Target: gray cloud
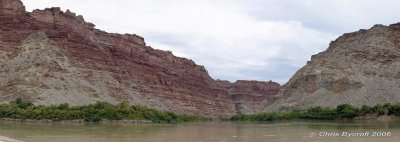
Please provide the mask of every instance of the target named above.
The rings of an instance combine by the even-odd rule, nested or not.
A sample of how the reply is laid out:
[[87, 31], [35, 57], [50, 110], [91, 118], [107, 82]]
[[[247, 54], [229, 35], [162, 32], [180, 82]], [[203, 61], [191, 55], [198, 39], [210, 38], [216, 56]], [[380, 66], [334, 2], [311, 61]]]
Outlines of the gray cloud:
[[251, 15], [253, 15], [263, 20], [290, 20], [301, 21], [306, 27], [340, 34], [344, 32], [349, 32], [357, 30], [361, 28], [368, 28], [375, 24], [389, 24], [399, 22], [400, 13], [398, 12], [398, 5], [400, 5], [400, 1], [390, 0], [346, 0], [325, 1], [317, 0], [292, 0], [288, 1], [274, 0], [262, 1], [246, 2], [244, 9]]

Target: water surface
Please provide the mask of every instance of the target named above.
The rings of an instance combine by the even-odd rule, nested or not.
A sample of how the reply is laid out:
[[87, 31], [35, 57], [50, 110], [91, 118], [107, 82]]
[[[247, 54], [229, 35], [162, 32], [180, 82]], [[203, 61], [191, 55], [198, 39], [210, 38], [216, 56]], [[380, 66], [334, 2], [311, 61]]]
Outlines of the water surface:
[[[376, 120], [362, 121], [331, 121], [289, 120], [287, 121], [278, 121], [261, 123], [249, 122], [202, 122], [190, 123], [168, 124], [139, 124], [109, 123], [105, 124], [91, 123], [51, 123], [0, 121], [0, 135], [27, 142], [248, 142], [309, 142], [334, 142], [338, 141], [343, 142], [396, 142], [400, 140], [400, 121], [381, 122]], [[346, 132], [356, 134], [365, 133], [370, 133], [367, 135], [361, 135], [349, 137], [341, 135]], [[390, 136], [373, 136], [373, 132], [383, 132], [385, 134], [390, 134]], [[333, 135], [337, 133], [340, 136]]]

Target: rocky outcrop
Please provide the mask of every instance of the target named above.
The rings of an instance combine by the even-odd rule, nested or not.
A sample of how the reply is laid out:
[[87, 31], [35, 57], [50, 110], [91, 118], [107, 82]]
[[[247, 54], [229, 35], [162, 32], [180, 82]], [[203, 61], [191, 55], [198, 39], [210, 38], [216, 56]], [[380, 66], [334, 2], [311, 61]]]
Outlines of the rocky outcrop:
[[22, 2], [18, 0], [0, 0], [0, 17], [5, 18], [3, 17], [16, 18], [23, 17], [25, 13], [25, 8]]
[[[57, 8], [48, 8], [44, 10], [35, 10], [30, 13], [26, 12], [20, 0], [0, 0], [0, 102], [7, 102], [19, 97], [32, 100], [38, 104], [58, 104], [67, 102], [73, 105], [89, 104], [98, 101], [106, 101], [112, 103], [127, 102], [133, 104], [138, 104], [157, 109], [171, 111], [182, 114], [202, 115], [216, 117], [232, 116], [238, 112], [236, 103], [242, 101], [235, 96], [246, 99], [242, 102], [243, 108], [240, 112], [246, 111], [257, 112], [252, 110], [257, 104], [245, 104], [253, 100], [264, 99], [275, 92], [269, 90], [270, 83], [260, 83], [240, 81], [234, 84], [226, 83], [229, 87], [225, 88], [211, 78], [204, 67], [197, 65], [191, 60], [174, 56], [171, 52], [154, 49], [147, 45], [142, 37], [133, 34], [113, 34], [96, 29], [94, 24], [85, 21], [83, 17], [68, 11], [64, 12]], [[279, 85], [273, 84], [272, 90], [276, 90]]]
[[358, 106], [365, 105], [374, 105], [380, 103], [395, 103], [400, 102], [400, 46], [400, 28], [399, 24], [394, 24], [389, 26], [377, 25], [367, 30], [362, 30], [352, 33], [345, 34], [329, 44], [329, 48], [325, 51], [313, 56], [309, 62], [295, 74], [283, 88], [278, 95], [279, 99], [266, 108], [270, 111], [285, 110], [298, 108], [303, 109], [313, 106], [319, 106], [334, 107], [341, 104], [352, 104]]
[[230, 95], [235, 104], [236, 111], [240, 114], [252, 114], [265, 111], [265, 107], [273, 102], [276, 95], [280, 89], [280, 84], [271, 81], [267, 82], [253, 81], [249, 81], [239, 80], [234, 83], [231, 83], [226, 81], [222, 81], [218, 80], [217, 82], [218, 86], [225, 89]]

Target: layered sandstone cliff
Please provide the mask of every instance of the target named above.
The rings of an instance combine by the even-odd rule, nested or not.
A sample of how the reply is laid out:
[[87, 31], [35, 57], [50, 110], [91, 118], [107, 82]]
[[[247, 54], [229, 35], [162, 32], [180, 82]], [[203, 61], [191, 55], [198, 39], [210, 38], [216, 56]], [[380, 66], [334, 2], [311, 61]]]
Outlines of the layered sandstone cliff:
[[352, 33], [345, 34], [332, 42], [327, 50], [311, 57], [313, 58], [291, 78], [287, 84], [283, 87], [278, 96], [279, 99], [265, 109], [268, 111], [273, 111], [293, 109], [304, 109], [313, 106], [321, 106], [334, 107], [341, 104], [352, 104], [358, 106], [365, 105], [371, 105], [387, 103], [400, 103], [400, 24], [394, 24], [389, 26], [380, 25], [376, 25], [367, 30], [362, 30]]
[[249, 81], [239, 80], [233, 83], [225, 81], [221, 81], [217, 80], [217, 86], [226, 90], [230, 95], [232, 99], [235, 104], [235, 107], [238, 113], [243, 114], [252, 114], [261, 112], [265, 111], [265, 107], [273, 102], [276, 95], [280, 89], [280, 84], [271, 81], [267, 82], [253, 81]]
[[19, 97], [29, 99], [39, 104], [51, 104], [68, 103], [76, 105], [93, 103], [97, 101], [106, 101], [112, 103], [127, 102], [133, 104], [139, 104], [153, 108], [187, 114], [202, 115], [217, 117], [222, 116], [231, 116], [237, 113], [259, 112], [258, 105], [266, 103], [270, 95], [273, 95], [280, 86], [275, 83], [251, 82], [241, 81], [233, 84], [228, 82], [223, 83], [226, 87], [222, 87], [220, 82], [212, 79], [203, 66], [196, 65], [193, 61], [175, 56], [170, 52], [153, 49], [145, 43], [143, 38], [137, 35], [126, 34], [122, 35], [109, 33], [96, 29], [94, 24], [86, 22], [83, 18], [69, 11], [64, 12], [57, 8], [50, 8], [43, 10], [35, 10], [30, 13], [25, 11], [23, 4], [18, 0], [0, 0], [0, 102], [7, 102]]

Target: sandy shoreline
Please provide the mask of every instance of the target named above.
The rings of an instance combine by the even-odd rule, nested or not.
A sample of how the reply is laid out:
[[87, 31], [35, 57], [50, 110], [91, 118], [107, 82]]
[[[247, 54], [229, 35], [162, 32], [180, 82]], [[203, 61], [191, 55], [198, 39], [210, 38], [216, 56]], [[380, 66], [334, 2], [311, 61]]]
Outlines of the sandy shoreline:
[[0, 135], [0, 142], [24, 142], [22, 141], [16, 140], [11, 138]]

